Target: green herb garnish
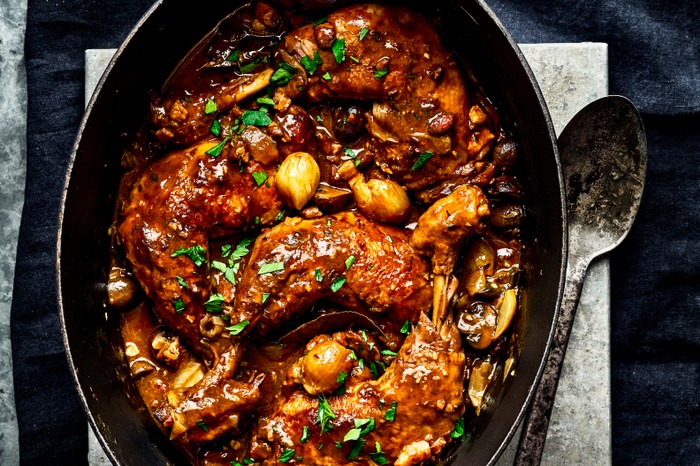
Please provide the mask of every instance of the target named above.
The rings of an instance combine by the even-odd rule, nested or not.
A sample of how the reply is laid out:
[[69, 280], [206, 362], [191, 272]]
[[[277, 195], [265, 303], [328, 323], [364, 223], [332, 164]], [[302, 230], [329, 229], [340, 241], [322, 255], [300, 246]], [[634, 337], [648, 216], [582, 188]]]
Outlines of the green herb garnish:
[[393, 402], [390, 409], [388, 409], [384, 415], [385, 419], [390, 422], [394, 422], [396, 414], [397, 408], [397, 402]]
[[206, 154], [216, 157], [220, 155], [229, 139], [229, 137], [225, 137], [220, 143], [210, 149], [206, 151]]
[[208, 427], [206, 425], [203, 420], [197, 421], [197, 425], [206, 432], [208, 431]]
[[355, 262], [355, 256], [351, 255], [345, 261], [346, 270], [349, 270]]
[[398, 353], [387, 349], [385, 349], [380, 352], [382, 355], [391, 356], [393, 357], [398, 356]]
[[369, 31], [369, 29], [365, 27], [364, 27], [360, 29], [359, 36], [359, 40], [361, 41], [365, 38]]
[[320, 269], [318, 267], [315, 271], [315, 277], [316, 281], [320, 283], [321, 282], [323, 281], [323, 277]]
[[263, 294], [262, 292], [261, 303], [262, 304], [264, 304], [269, 298], [271, 294], [268, 292], [264, 292]]
[[224, 296], [218, 293], [210, 295], [208, 300], [204, 304], [205, 310], [212, 313], [221, 312], [223, 308], [222, 305], [224, 301]]
[[461, 417], [456, 420], [455, 425], [453, 429], [450, 433], [450, 436], [455, 439], [458, 439], [464, 436], [465, 431], [464, 428], [464, 421], [463, 417]]
[[210, 114], [215, 113], [217, 110], [217, 105], [214, 100], [211, 98], [206, 102], [205, 107], [205, 114], [209, 115]]
[[218, 119], [214, 119], [210, 128], [210, 132], [216, 136], [220, 136], [221, 134], [221, 124], [219, 120]]
[[308, 56], [303, 56], [300, 60], [301, 65], [305, 68], [310, 75], [313, 75], [316, 71], [323, 63], [323, 62], [317, 50], [314, 53], [314, 57], [312, 58]]
[[338, 278], [332, 282], [330, 287], [333, 292], [337, 292], [346, 282], [346, 278], [342, 277]]
[[285, 449], [279, 458], [279, 462], [284, 463], [285, 463], [291, 460], [295, 455], [295, 451], [292, 449]]
[[262, 127], [266, 127], [270, 125], [272, 121], [268, 114], [262, 110], [245, 110], [241, 118], [242, 123], [246, 125], [250, 125]]
[[365, 443], [365, 439], [363, 438], [359, 438], [361, 439], [357, 440], [351, 451], [347, 457], [348, 460], [358, 457]]
[[270, 83], [276, 85], [280, 85], [285, 84], [291, 80], [296, 69], [290, 65], [284, 62], [280, 62], [280, 66], [274, 73], [270, 79]]
[[400, 333], [407, 335], [410, 334], [411, 325], [409, 321], [407, 319], [404, 324], [400, 330]]
[[185, 305], [183, 301], [180, 299], [178, 300], [173, 302], [173, 306], [177, 314], [181, 314], [185, 309]]
[[226, 327], [226, 330], [228, 330], [231, 336], [235, 336], [240, 334], [250, 323], [250, 321], [249, 320], [245, 320], [238, 323], [228, 327]]
[[414, 164], [411, 169], [411, 171], [415, 171], [416, 170], [425, 164], [428, 160], [434, 156], [434, 153], [427, 151], [422, 153], [418, 159]]
[[332, 77], [330, 73], [328, 72], [326, 72], [326, 73], [322, 75], [322, 78], [327, 81], [333, 80], [332, 79]]
[[260, 97], [256, 99], [256, 102], [262, 105], [268, 105], [273, 106], [275, 105], [275, 101], [271, 98], [269, 97]]
[[322, 434], [323, 433], [327, 432], [333, 427], [328, 424], [331, 419], [335, 419], [336, 417], [329, 404], [327, 400], [323, 395], [319, 398], [318, 417], [317, 419], [321, 427]]
[[345, 61], [346, 57], [345, 56], [345, 40], [335, 38], [331, 45], [331, 49], [335, 58], [336, 62], [339, 64]]
[[176, 257], [183, 254], [190, 258], [198, 268], [206, 261], [206, 252], [204, 248], [200, 245], [196, 245], [187, 249], [183, 248], [180, 248], [170, 255], [172, 257]]
[[300, 442], [303, 443], [309, 442], [308, 441], [310, 437], [308, 425], [307, 427], [306, 425], [302, 427], [302, 434], [300, 438]]
[[231, 52], [227, 58], [227, 61], [233, 62], [237, 62], [239, 59], [240, 55], [240, 51], [238, 50], [233, 50], [235, 51]]
[[176, 276], [176, 279], [180, 286], [184, 288], [188, 289], [188, 285], [187, 284], [183, 278], [179, 276]]
[[387, 75], [389, 72], [389, 71], [386, 67], [385, 69], [377, 70], [374, 71], [373, 75], [375, 79], [380, 79]]
[[269, 263], [265, 263], [260, 266], [258, 273], [258, 275], [269, 274], [267, 273], [272, 273], [284, 270], [284, 262], [273, 262]]
[[266, 181], [268, 178], [268, 174], [265, 172], [254, 172], [253, 171], [252, 176], [255, 182], [258, 187], [262, 186]]

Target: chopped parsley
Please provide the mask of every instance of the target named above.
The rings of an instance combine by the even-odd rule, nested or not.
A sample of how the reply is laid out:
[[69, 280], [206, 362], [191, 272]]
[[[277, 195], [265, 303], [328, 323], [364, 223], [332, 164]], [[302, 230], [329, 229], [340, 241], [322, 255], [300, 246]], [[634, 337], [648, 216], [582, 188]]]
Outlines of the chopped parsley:
[[279, 458], [279, 462], [284, 463], [286, 463], [293, 459], [295, 455], [295, 451], [292, 449], [285, 449], [282, 453]]
[[310, 437], [308, 425], [307, 427], [306, 425], [302, 427], [302, 434], [300, 438], [300, 442], [303, 443], [309, 442], [308, 441]]
[[229, 139], [229, 137], [225, 137], [223, 141], [222, 141], [218, 144], [210, 149], [206, 151], [206, 154], [216, 157], [220, 155]]
[[357, 156], [357, 154], [353, 149], [345, 147], [344, 146], [343, 150], [351, 159], [355, 159]]
[[226, 245], [222, 246], [222, 256], [225, 257], [231, 256], [231, 260], [236, 261], [241, 259], [250, 252], [248, 248], [249, 245], [252, 244], [252, 240], [248, 238], [243, 238], [232, 252], [231, 253], [232, 245]]
[[324, 396], [319, 397], [318, 418], [317, 417], [318, 422], [321, 426], [322, 433], [328, 432], [332, 427], [329, 423], [330, 419], [335, 419], [336, 417], [329, 404]]
[[409, 321], [407, 319], [404, 324], [400, 330], [400, 333], [407, 335], [411, 333], [411, 326]]
[[206, 102], [205, 107], [205, 114], [209, 115], [215, 113], [217, 110], [217, 105], [213, 99], [214, 98], [211, 98]]
[[345, 382], [346, 379], [348, 374], [343, 371], [341, 371], [338, 376], [336, 380], [336, 382], [341, 384]]
[[205, 310], [212, 313], [221, 312], [223, 309], [224, 296], [218, 293], [210, 295], [208, 300], [204, 304]]
[[374, 71], [373, 75], [375, 79], [380, 79], [386, 76], [389, 72], [389, 71], [386, 67], [385, 69], [377, 70]]
[[187, 289], [188, 287], [187, 283], [185, 281], [182, 277], [178, 276], [176, 276], [176, 279], [179, 285], [182, 287]]
[[318, 20], [311, 24], [315, 27], [326, 22], [328, 19], [327, 15], [326, 17], [322, 17], [322, 18]]
[[261, 304], [264, 304], [269, 298], [271, 294], [268, 292], [263, 292], [261, 298]]
[[223, 273], [225, 273], [227, 269], [227, 265], [225, 263], [218, 261], [215, 260], [211, 261], [211, 268], [218, 270]]
[[241, 118], [242, 123], [246, 125], [251, 125], [255, 126], [266, 127], [270, 125], [272, 121], [268, 114], [262, 110], [245, 110]]
[[379, 352], [383, 355], [394, 357], [399, 355], [397, 354], [399, 353], [386, 349]]
[[285, 84], [291, 80], [296, 69], [292, 66], [284, 62], [280, 62], [280, 66], [274, 73], [270, 79], [270, 83], [276, 85], [280, 85]]
[[465, 418], [461, 417], [456, 420], [455, 425], [453, 429], [450, 433], [450, 436], [455, 439], [459, 439], [463, 437], [464, 437], [465, 432], [464, 427], [464, 419]]
[[239, 68], [242, 73], [247, 73], [249, 72], [257, 66], [259, 62], [259, 58], [257, 56], [256, 59], [253, 61], [243, 65]]
[[345, 61], [346, 58], [345, 55], [346, 50], [345, 45], [345, 40], [335, 38], [331, 45], [331, 49], [335, 58], [336, 62], [339, 64]]
[[257, 103], [263, 105], [268, 105], [273, 106], [275, 105], [275, 101], [272, 98], [268, 97], [260, 97], [256, 99], [256, 101]]
[[233, 50], [235, 51], [231, 52], [227, 58], [227, 61], [233, 62], [237, 62], [239, 59], [240, 55], [240, 51], [238, 50]]
[[216, 136], [220, 136], [221, 134], [221, 125], [220, 120], [216, 119], [214, 119], [210, 128], [210, 132]]
[[226, 327], [226, 330], [228, 330], [231, 336], [236, 336], [240, 334], [250, 323], [250, 321], [249, 320], [245, 320], [238, 323], [228, 327]]
[[260, 266], [258, 273], [258, 275], [269, 274], [267, 273], [272, 273], [284, 270], [284, 262], [273, 262], [269, 263], [265, 263]]
[[173, 253], [172, 252], [171, 257], [176, 257], [183, 254], [190, 258], [198, 268], [206, 261], [206, 252], [204, 248], [200, 245], [196, 245], [186, 249], [181, 247]]
[[268, 179], [268, 175], [266, 172], [262, 171], [260, 172], [254, 172], [253, 171], [252, 176], [255, 182], [258, 187], [262, 186], [266, 181]]
[[320, 283], [321, 282], [323, 281], [323, 277], [320, 269], [318, 267], [315, 271], [315, 277], [316, 281]]
[[206, 432], [208, 432], [208, 428], [204, 422], [205, 421], [201, 420], [196, 422], [197, 425]]
[[387, 460], [385, 456], [385, 452], [382, 451], [380, 443], [377, 440], [375, 443], [375, 449], [376, 451], [369, 454], [370, 458], [376, 463], [382, 466], [387, 464]]
[[355, 444], [352, 449], [350, 453], [348, 454], [347, 459], [353, 459], [357, 457], [360, 453], [365, 444], [365, 440], [364, 438], [360, 438]]
[[345, 277], [340, 277], [338, 278], [332, 282], [330, 287], [333, 292], [337, 292], [346, 282], [347, 281]]
[[308, 56], [303, 56], [300, 60], [301, 65], [305, 68], [310, 75], [313, 75], [316, 71], [323, 63], [323, 62], [317, 50], [314, 53], [314, 57], [312, 58]]
[[350, 58], [353, 62], [358, 63], [360, 63], [360, 60], [357, 58], [353, 56], [350, 56]]
[[388, 409], [384, 415], [385, 419], [390, 422], [394, 422], [396, 414], [397, 408], [397, 402], [393, 402], [390, 409]]
[[181, 314], [184, 311], [185, 307], [185, 306], [184, 302], [180, 299], [178, 300], [173, 302], [173, 306], [177, 314]]
[[350, 255], [345, 261], [346, 270], [348, 270], [351, 268], [355, 261], [355, 257], [354, 255]]
[[284, 218], [285, 212], [285, 210], [281, 210], [277, 215], [275, 218], [275, 220], [280, 221]]
[[359, 40], [361, 41], [365, 38], [369, 31], [369, 29], [365, 27], [364, 27], [360, 29], [359, 36]]
[[322, 78], [327, 81], [333, 80], [332, 79], [332, 77], [330, 73], [328, 72], [326, 72], [326, 73], [322, 75]]
[[425, 164], [428, 160], [434, 156], [434, 153], [427, 151], [422, 153], [418, 159], [414, 164], [411, 169], [411, 171], [415, 171], [416, 170]]

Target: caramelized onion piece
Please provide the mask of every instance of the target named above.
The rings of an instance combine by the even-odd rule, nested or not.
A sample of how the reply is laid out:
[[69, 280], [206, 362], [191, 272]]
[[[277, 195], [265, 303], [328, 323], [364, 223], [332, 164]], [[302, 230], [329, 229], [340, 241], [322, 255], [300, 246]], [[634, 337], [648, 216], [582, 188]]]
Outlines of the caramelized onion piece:
[[479, 416], [484, 395], [492, 379], [495, 366], [488, 361], [477, 361], [474, 365], [472, 369], [469, 381], [468, 394], [477, 415]]
[[320, 170], [318, 164], [310, 154], [303, 152], [296, 152], [291, 154], [283, 161], [278, 170], [276, 182], [278, 190], [287, 204], [298, 210], [302, 209], [313, 197], [320, 181]]

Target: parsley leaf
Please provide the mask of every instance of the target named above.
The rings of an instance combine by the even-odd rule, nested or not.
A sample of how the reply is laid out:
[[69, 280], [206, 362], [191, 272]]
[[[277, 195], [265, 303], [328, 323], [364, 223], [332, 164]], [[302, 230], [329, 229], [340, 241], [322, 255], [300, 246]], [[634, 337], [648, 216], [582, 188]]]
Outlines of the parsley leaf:
[[386, 453], [382, 451], [380, 443], [376, 440], [375, 445], [376, 452], [373, 452], [369, 454], [370, 458], [373, 461], [378, 464], [382, 466], [387, 464], [388, 462], [384, 455]]
[[252, 240], [248, 238], [243, 238], [236, 247], [231, 256], [231, 260], [236, 261], [241, 259], [250, 252], [248, 249], [248, 245], [252, 244]]
[[249, 320], [245, 320], [238, 323], [228, 327], [226, 327], [226, 330], [228, 330], [231, 336], [235, 336], [240, 334], [250, 323], [250, 321]]
[[209, 115], [210, 114], [215, 113], [217, 110], [217, 105], [214, 100], [211, 98], [206, 102], [205, 107], [205, 114]]
[[407, 319], [404, 324], [400, 330], [400, 333], [407, 335], [411, 333], [411, 326], [409, 321]]
[[397, 402], [393, 402], [390, 409], [388, 409], [384, 415], [385, 419], [390, 422], [394, 422], [396, 414], [397, 408]]
[[393, 357], [398, 356], [398, 353], [387, 349], [383, 350], [381, 352], [382, 355], [391, 356]]
[[284, 463], [286, 463], [295, 457], [295, 451], [292, 449], [285, 449], [279, 458], [279, 462]]
[[272, 262], [270, 263], [265, 263], [260, 266], [258, 273], [258, 275], [261, 275], [280, 271], [284, 271], [284, 262]]
[[326, 73], [322, 75], [322, 78], [327, 81], [333, 80], [332, 79], [332, 77], [330, 73], [328, 72], [326, 72]]
[[275, 105], [275, 101], [271, 98], [269, 97], [260, 97], [256, 99], [256, 102], [262, 105], [268, 105], [273, 106]]
[[320, 283], [321, 282], [323, 281], [323, 277], [320, 269], [318, 267], [315, 271], [315, 277], [316, 281]]
[[308, 441], [310, 437], [309, 430], [308, 426], [304, 425], [302, 428], [302, 434], [300, 438], [300, 442], [303, 443], [309, 442]]
[[389, 71], [386, 67], [385, 69], [377, 70], [374, 71], [373, 75], [375, 79], [380, 79], [387, 75], [389, 72]]
[[343, 371], [341, 371], [337, 377], [336, 382], [341, 384], [345, 382], [346, 379], [348, 374]]
[[217, 312], [221, 312], [223, 309], [222, 305], [224, 301], [223, 295], [218, 293], [212, 294], [209, 298], [204, 304], [205, 309], [207, 312], [211, 312], [215, 313]]
[[327, 424], [331, 419], [335, 419], [336, 417], [329, 404], [324, 396], [319, 397], [318, 417], [317, 419], [321, 426], [321, 431], [324, 433], [329, 431], [333, 427]]
[[346, 57], [345, 56], [345, 40], [335, 38], [331, 45], [331, 49], [335, 58], [336, 62], [339, 64], [345, 61]]
[[219, 120], [215, 119], [212, 123], [211, 127], [210, 128], [210, 132], [216, 136], [220, 136], [221, 134], [221, 124]]
[[184, 288], [188, 289], [188, 285], [187, 284], [183, 278], [179, 276], [176, 276], [176, 279], [180, 286]]
[[458, 439], [464, 436], [465, 432], [464, 427], [464, 419], [465, 418], [461, 417], [456, 420], [456, 421], [455, 425], [453, 429], [450, 433], [450, 436], [455, 439]]
[[223, 141], [220, 142], [220, 143], [206, 151], [205, 153], [214, 157], [216, 157], [220, 155], [229, 139], [229, 137], [225, 137]]
[[313, 75], [316, 71], [323, 63], [323, 62], [317, 50], [314, 53], [314, 57], [312, 58], [308, 56], [303, 56], [300, 60], [301, 65], [305, 68], [310, 75]]
[[264, 127], [268, 126], [273, 122], [269, 116], [265, 111], [259, 110], [245, 110], [241, 117], [241, 121], [246, 125], [250, 125]]
[[343, 442], [345, 442], [359, 439], [362, 429], [360, 428], [351, 428], [345, 435], [343, 439]]
[[345, 277], [340, 277], [338, 278], [332, 282], [330, 287], [333, 292], [337, 292], [346, 282], [347, 281]]
[[366, 36], [369, 31], [369, 29], [365, 27], [364, 27], [360, 29], [359, 36], [359, 40], [362, 41]]
[[348, 257], [345, 262], [346, 270], [349, 270], [355, 262], [355, 257], [356, 256], [352, 255]]
[[427, 151], [422, 153], [418, 159], [414, 164], [411, 169], [411, 171], [415, 171], [416, 170], [425, 164], [428, 160], [434, 156], [435, 155], [431, 152]]
[[285, 84], [291, 80], [296, 69], [290, 65], [284, 62], [280, 62], [280, 66], [274, 73], [270, 79], [270, 83], [276, 85], [280, 85]]
[[198, 268], [206, 261], [206, 252], [204, 248], [200, 245], [196, 245], [186, 249], [181, 247], [173, 253], [172, 252], [171, 257], [176, 257], [183, 254], [190, 258]]
[[173, 306], [177, 314], [181, 314], [184, 311], [185, 307], [185, 306], [184, 302], [180, 299], [178, 300], [173, 302]]
[[225, 263], [218, 261], [215, 260], [211, 261], [211, 268], [218, 270], [223, 273], [225, 273], [227, 269], [227, 265]]
[[268, 174], [265, 172], [260, 171], [262, 172], [253, 172], [252, 175], [257, 186], [259, 187], [263, 185], [268, 178]]
[[234, 51], [230, 53], [226, 60], [232, 62], [237, 62], [239, 59], [240, 55], [240, 51], [238, 50], [234, 50]]
[[261, 304], [264, 304], [269, 298], [271, 294], [268, 292], [263, 292], [261, 298]]
[[347, 457], [347, 459], [353, 459], [357, 457], [360, 453], [365, 444], [365, 440], [364, 438], [360, 438], [355, 444]]
[[208, 427], [206, 425], [203, 420], [197, 421], [197, 425], [206, 432], [208, 431]]

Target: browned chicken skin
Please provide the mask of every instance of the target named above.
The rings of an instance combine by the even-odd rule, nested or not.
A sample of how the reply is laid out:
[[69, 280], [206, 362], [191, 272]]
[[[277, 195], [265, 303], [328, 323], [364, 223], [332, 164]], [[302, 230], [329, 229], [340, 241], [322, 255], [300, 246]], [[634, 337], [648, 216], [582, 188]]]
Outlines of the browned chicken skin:
[[[311, 24], [292, 31], [284, 38], [283, 49], [299, 60], [319, 54], [323, 63], [308, 79], [308, 85], [302, 94], [309, 100], [318, 101], [332, 98], [369, 100], [375, 102], [367, 123], [370, 136], [367, 144], [381, 170], [409, 189], [423, 188], [447, 177], [476, 154], [468, 150], [471, 133], [468, 124], [469, 103], [462, 76], [452, 56], [444, 50], [436, 33], [422, 16], [402, 8], [373, 5], [354, 5], [332, 13], [322, 25]], [[345, 42], [344, 60], [339, 64], [332, 50], [333, 40]], [[435, 154], [420, 171], [412, 168], [424, 152]], [[288, 86], [287, 91], [292, 97], [299, 94], [295, 84]], [[359, 39], [364, 27], [368, 32]]]
[[[153, 299], [156, 312], [198, 354], [213, 363], [219, 354], [231, 344], [227, 335], [214, 340], [204, 338], [200, 328], [209, 315], [203, 305], [212, 293], [208, 280], [208, 236], [213, 227], [223, 225], [230, 229], [243, 230], [251, 225], [255, 217], [273, 220], [284, 204], [274, 185], [274, 169], [267, 169], [256, 163], [250, 163], [241, 171], [239, 163], [222, 153], [218, 158], [205, 153], [216, 145], [216, 141], [207, 141], [190, 148], [174, 152], [149, 166], [134, 187], [129, 200], [124, 209], [119, 231], [127, 258], [132, 265], [133, 272], [148, 296]], [[181, 249], [200, 248], [203, 262], [198, 265], [185, 254], [175, 255]], [[268, 184], [257, 187], [251, 173], [263, 171], [268, 174]], [[178, 277], [188, 286], [183, 287]]]
[[[407, 465], [420, 463], [438, 454], [447, 443], [456, 421], [464, 411], [462, 396], [465, 358], [459, 334], [451, 322], [445, 322], [437, 329], [423, 314], [386, 372], [376, 380], [354, 382], [351, 377], [347, 379], [347, 392], [342, 395], [329, 395], [325, 399], [333, 417], [329, 418], [324, 433], [319, 422], [319, 405], [323, 399], [312, 396], [298, 388], [281, 399], [274, 413], [260, 419], [251, 450], [255, 459], [267, 464], [277, 464], [285, 451], [293, 450], [291, 464], [335, 465], [348, 463], [349, 458], [361, 464], [371, 464], [374, 459], [369, 455], [377, 453], [376, 441], [389, 464]], [[375, 429], [360, 435], [359, 439], [344, 441], [345, 435], [361, 421], [373, 419], [362, 426], [373, 424]], [[352, 452], [359, 440], [365, 445], [353, 456]], [[389, 414], [390, 409], [395, 411], [395, 418]], [[309, 434], [304, 436], [304, 426]], [[342, 447], [337, 449], [336, 442]]]
[[[234, 321], [251, 321], [250, 329], [256, 327], [256, 333], [262, 334], [289, 321], [321, 299], [327, 298], [347, 309], [366, 311], [376, 314], [387, 314], [386, 327], [401, 326], [406, 320], [415, 321], [421, 311], [426, 312], [431, 306], [429, 272], [426, 262], [414, 252], [404, 231], [374, 223], [355, 213], [345, 212], [314, 220], [289, 219], [259, 236], [237, 291]], [[264, 264], [279, 264], [281, 271], [259, 274]]]

